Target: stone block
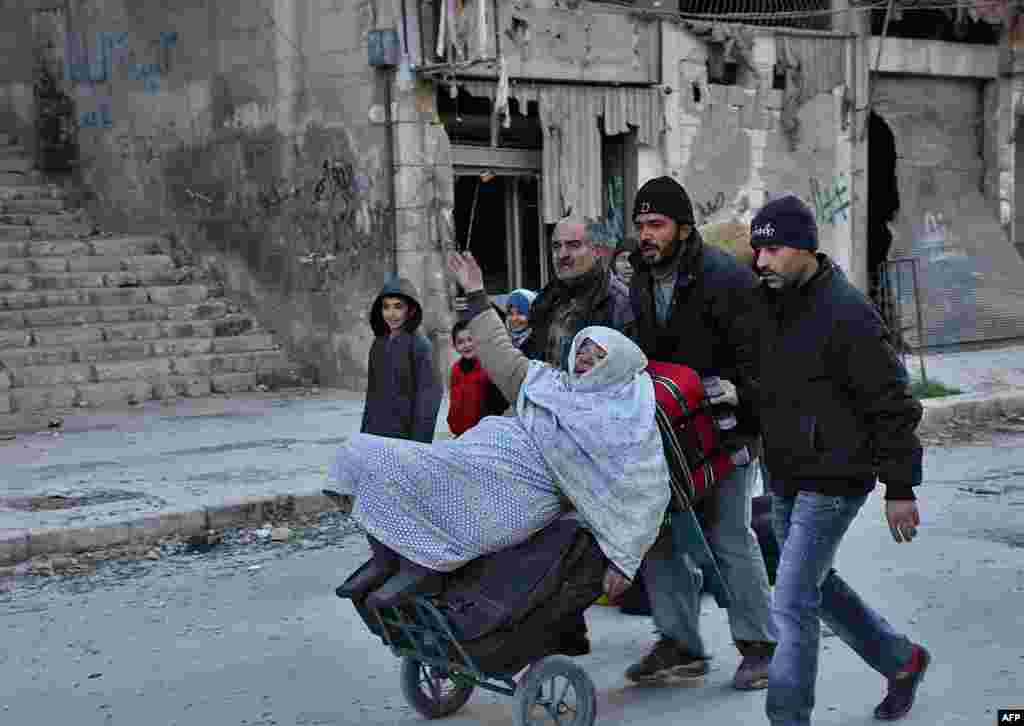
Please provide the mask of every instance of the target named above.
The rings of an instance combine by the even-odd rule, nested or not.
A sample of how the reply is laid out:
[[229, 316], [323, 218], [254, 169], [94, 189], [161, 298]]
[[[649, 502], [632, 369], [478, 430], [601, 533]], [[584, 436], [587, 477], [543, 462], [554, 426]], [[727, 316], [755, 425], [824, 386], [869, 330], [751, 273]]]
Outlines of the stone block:
[[166, 305], [184, 305], [202, 303], [209, 295], [209, 288], [204, 285], [182, 285], [178, 286], [158, 287], [145, 288], [148, 292], [150, 301], [155, 304]]
[[78, 326], [80, 327], [43, 328], [33, 331], [33, 337], [37, 346], [72, 346], [99, 343], [104, 340], [103, 329], [95, 326]]
[[34, 328], [45, 326], [71, 326], [94, 323], [100, 320], [100, 309], [84, 307], [70, 307], [66, 308], [45, 308], [25, 310], [23, 314], [24, 324]]
[[98, 255], [112, 256], [121, 259], [134, 256], [142, 255], [159, 254], [163, 253], [163, 244], [161, 239], [157, 237], [139, 236], [118, 236], [120, 237], [99, 238], [89, 240], [93, 254]]
[[88, 291], [88, 303], [96, 306], [121, 306], [144, 305], [150, 302], [150, 289], [140, 287], [136, 288], [97, 288]]
[[0, 414], [11, 414], [14, 410], [12, 398], [9, 392], [0, 388]]
[[32, 333], [27, 330], [18, 328], [14, 329], [5, 329], [0, 326], [0, 348], [13, 348], [31, 345], [32, 341]]
[[30, 197], [21, 199], [6, 199], [3, 203], [3, 213], [58, 213], [65, 210], [66, 204], [64, 200], [60, 199]]
[[106, 407], [127, 404], [140, 403], [153, 399], [153, 382], [144, 380], [130, 380], [128, 381], [110, 381], [99, 383], [79, 385], [78, 390], [81, 404], [90, 407]]
[[19, 291], [29, 291], [36, 289], [35, 282], [31, 276], [22, 274], [0, 274], [0, 292]]
[[30, 531], [25, 529], [14, 529], [10, 530], [0, 530], [0, 564], [7, 565], [17, 564], [30, 558]]
[[152, 381], [173, 374], [170, 359], [163, 359], [152, 359], [104, 362], [95, 364], [95, 380], [100, 382], [139, 379]]
[[77, 240], [34, 240], [26, 244], [27, 255], [33, 257], [70, 257], [91, 254], [92, 248], [88, 242]]
[[22, 258], [8, 258], [0, 257], [0, 276], [13, 275], [25, 275], [36, 272], [36, 266], [34, 261]]
[[216, 374], [211, 377], [212, 390], [216, 393], [233, 393], [252, 390], [259, 384], [259, 374], [252, 372], [238, 373]]
[[82, 255], [68, 258], [66, 262], [69, 271], [78, 273], [85, 272], [108, 272], [119, 271], [121, 268], [121, 259], [115, 256], [97, 255]]
[[148, 343], [150, 355], [158, 357], [173, 357], [209, 354], [214, 351], [213, 338], [165, 338]]
[[78, 361], [84, 363], [100, 363], [142, 359], [150, 357], [150, 350], [149, 343], [145, 341], [125, 341], [121, 342], [104, 342], [99, 344], [87, 346], [81, 346], [74, 349]]
[[98, 317], [102, 322], [107, 323], [148, 322], [166, 320], [168, 316], [168, 309], [161, 306], [146, 304], [119, 306], [111, 306], [98, 309]]
[[77, 399], [77, 389], [69, 384], [59, 386], [35, 386], [27, 388], [11, 388], [10, 395], [15, 411], [23, 412], [51, 411], [55, 409], [72, 407]]
[[248, 352], [271, 349], [276, 346], [272, 335], [263, 333], [236, 336], [216, 338], [211, 341], [211, 352], [222, 354]]
[[16, 241], [0, 241], [0, 258], [6, 259], [9, 258], [21, 258], [28, 255], [27, 243]]
[[91, 382], [96, 380], [92, 365], [75, 363], [66, 363], [68, 364], [45, 366], [34, 366], [16, 369], [11, 372], [16, 385], [23, 387], [38, 386], [50, 386], [71, 385]]
[[282, 351], [261, 351], [252, 354], [252, 363], [255, 367], [256, 371], [261, 374], [284, 373], [288, 371], [291, 366], [287, 358]]
[[263, 511], [262, 500], [254, 498], [245, 498], [238, 501], [229, 501], [219, 506], [211, 507], [206, 510], [208, 528], [214, 530], [222, 529], [247, 525], [263, 525]]
[[0, 172], [10, 173], [13, 172], [24, 173], [33, 170], [33, 163], [32, 159], [28, 157], [10, 156], [0, 157]]
[[131, 322], [114, 325], [104, 328], [105, 339], [109, 341], [141, 341], [161, 338], [163, 334], [161, 323], [156, 321], [141, 321], [139, 322]]
[[69, 271], [68, 266], [68, 261], [79, 258], [45, 257], [36, 257], [26, 261], [33, 267], [32, 272], [43, 274], [62, 274]]
[[33, 289], [50, 290], [65, 290], [81, 288], [95, 288], [107, 286], [107, 279], [104, 273], [91, 272], [93, 273], [70, 273], [46, 275], [42, 274], [31, 275]]

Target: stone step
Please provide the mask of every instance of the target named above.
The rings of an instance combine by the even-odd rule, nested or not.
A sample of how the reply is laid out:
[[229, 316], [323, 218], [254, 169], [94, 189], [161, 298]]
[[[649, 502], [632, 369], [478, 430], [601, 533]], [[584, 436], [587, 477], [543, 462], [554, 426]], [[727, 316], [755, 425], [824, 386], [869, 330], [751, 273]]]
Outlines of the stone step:
[[[204, 324], [221, 325], [223, 330], [236, 330], [230, 335], [246, 331], [245, 325], [237, 320], [245, 317], [233, 315], [236, 306], [222, 298], [209, 298], [201, 302], [170, 306], [145, 303], [139, 304], [92, 306], [49, 307], [14, 310], [0, 310], [0, 331], [32, 329], [37, 338], [47, 330], [59, 330], [91, 325], [143, 325], [155, 322], [164, 322], [180, 326], [191, 326], [198, 332]], [[204, 332], [182, 333], [188, 336], [203, 336]]]
[[214, 353], [166, 357], [154, 357], [104, 361], [92, 363], [70, 363], [9, 368], [5, 374], [10, 377], [12, 394], [20, 389], [50, 386], [73, 386], [94, 383], [139, 380], [156, 381], [173, 376], [207, 376], [229, 373], [249, 373], [270, 374], [287, 370], [289, 366], [285, 353], [278, 350], [259, 350], [246, 352]]
[[62, 210], [55, 212], [36, 212], [8, 211], [0, 212], [0, 223], [11, 225], [22, 225], [37, 228], [48, 228], [60, 225], [73, 225], [83, 222], [84, 218], [80, 212], [74, 211]]
[[34, 166], [34, 160], [26, 155], [20, 154], [18, 155], [0, 156], [0, 172], [19, 172], [24, 173], [33, 170]]
[[136, 380], [54, 386], [40, 386], [0, 391], [0, 428], [11, 429], [24, 422], [26, 415], [44, 416], [39, 422], [42, 426], [53, 414], [77, 408], [92, 408], [141, 403], [147, 400], [164, 400], [182, 397], [202, 397], [212, 393], [225, 394], [253, 390], [262, 383], [273, 385], [281, 383], [291, 384], [294, 380], [287, 371], [251, 372], [217, 373], [211, 376], [169, 376], [153, 380]]
[[173, 306], [199, 303], [207, 299], [215, 292], [213, 287], [203, 284], [126, 287], [102, 287], [0, 292], [0, 310], [20, 310], [63, 307], [86, 306], [90, 307], [156, 304]]
[[65, 239], [83, 237], [91, 233], [93, 229], [92, 223], [84, 222], [72, 222], [61, 219], [52, 223], [42, 223], [34, 226], [19, 224], [7, 224], [0, 222], [0, 242], [17, 241], [30, 239], [34, 240]]
[[[152, 358], [168, 358], [198, 355], [246, 353], [277, 350], [273, 337], [267, 333], [252, 333], [229, 337], [174, 337], [138, 340], [127, 338], [81, 342], [0, 349], [0, 360], [10, 372], [20, 368], [128, 361]], [[89, 332], [103, 332], [98, 329], [93, 329]]]
[[0, 186], [0, 200], [7, 202], [12, 201], [43, 200], [63, 200], [67, 197], [64, 192], [59, 186], [40, 184], [34, 185]]
[[120, 258], [159, 254], [164, 254], [164, 248], [159, 237], [143, 236], [120, 236], [116, 237], [93, 237], [77, 239], [68, 238], [28, 239], [13, 241], [0, 241], [0, 259], [32, 257], [76, 257], [86, 255], [116, 257]]
[[170, 266], [142, 267], [131, 270], [62, 272], [58, 273], [0, 273], [0, 293], [8, 291], [34, 291], [67, 290], [78, 288], [119, 288], [160, 285], [175, 285], [182, 281], [189, 272]]
[[96, 272], [130, 272], [152, 270], [166, 270], [175, 268], [174, 262], [170, 256], [160, 254], [123, 257], [109, 255], [47, 256], [12, 258], [0, 258], [0, 275], [16, 274], [20, 275], [33, 274], [50, 274]]
[[10, 188], [37, 186], [39, 183], [39, 175], [31, 172], [27, 173], [6, 171], [0, 171], [0, 186]]
[[32, 197], [19, 199], [0, 199], [0, 216], [29, 214], [30, 215], [63, 213], [67, 211], [67, 200], [58, 198]]

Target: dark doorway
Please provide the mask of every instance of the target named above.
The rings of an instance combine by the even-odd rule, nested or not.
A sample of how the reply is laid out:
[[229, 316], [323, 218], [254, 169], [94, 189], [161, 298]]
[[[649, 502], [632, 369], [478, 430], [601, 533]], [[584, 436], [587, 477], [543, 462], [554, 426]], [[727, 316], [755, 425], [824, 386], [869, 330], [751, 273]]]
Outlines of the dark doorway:
[[509, 283], [508, 246], [505, 202], [507, 178], [490, 175], [457, 176], [455, 190], [455, 220], [457, 245], [464, 249], [469, 249], [480, 264], [484, 274], [485, 287], [490, 293], [507, 292]]
[[889, 224], [894, 220], [900, 205], [896, 166], [897, 159], [894, 134], [881, 116], [871, 110], [869, 117], [868, 142], [867, 245], [867, 257], [870, 295], [877, 304], [881, 305], [880, 280], [880, 268], [888, 257], [893, 239]]
[[544, 246], [540, 236], [539, 179], [536, 174], [522, 174], [468, 173], [457, 170], [455, 188], [455, 220], [456, 242], [460, 248], [469, 247], [483, 269], [486, 289], [493, 295], [505, 294], [520, 286], [539, 291], [544, 282]]

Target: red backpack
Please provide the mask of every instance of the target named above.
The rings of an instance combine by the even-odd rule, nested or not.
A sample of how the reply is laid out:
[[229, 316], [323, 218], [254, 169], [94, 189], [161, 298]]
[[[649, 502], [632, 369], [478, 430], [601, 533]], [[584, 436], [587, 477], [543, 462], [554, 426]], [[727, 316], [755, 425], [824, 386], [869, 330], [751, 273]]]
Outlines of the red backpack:
[[704, 387], [698, 374], [691, 368], [676, 364], [652, 361], [646, 369], [653, 379], [657, 405], [656, 416], [663, 440], [673, 485], [677, 495], [683, 496], [685, 505], [698, 503], [718, 481], [729, 475], [735, 467], [729, 452], [722, 446], [719, 432], [706, 399]]

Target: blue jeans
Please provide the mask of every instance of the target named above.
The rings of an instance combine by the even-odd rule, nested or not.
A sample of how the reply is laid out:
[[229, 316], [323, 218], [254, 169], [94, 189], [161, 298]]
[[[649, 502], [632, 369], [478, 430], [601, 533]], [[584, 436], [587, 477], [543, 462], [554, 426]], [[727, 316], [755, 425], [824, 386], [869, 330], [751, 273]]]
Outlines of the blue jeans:
[[888, 622], [865, 604], [832, 568], [839, 544], [867, 497], [837, 497], [802, 491], [796, 497], [772, 496], [773, 526], [781, 551], [772, 610], [779, 638], [770, 669], [766, 708], [768, 719], [773, 726], [808, 726], [814, 705], [814, 691], [818, 670], [820, 622], [824, 622], [871, 667], [887, 678], [892, 677], [910, 662], [914, 645], [905, 637], [895, 632]]
[[[755, 464], [739, 467], [719, 484], [718, 517], [706, 537], [733, 600], [727, 614], [734, 641], [775, 642], [775, 630], [770, 611], [770, 589], [763, 559], [751, 526], [751, 503]], [[703, 580], [702, 574], [689, 556], [675, 552], [671, 537], [663, 533], [645, 557], [641, 572], [648, 590], [654, 624], [660, 634], [673, 640], [693, 657], [709, 658], [699, 631], [700, 602]]]

